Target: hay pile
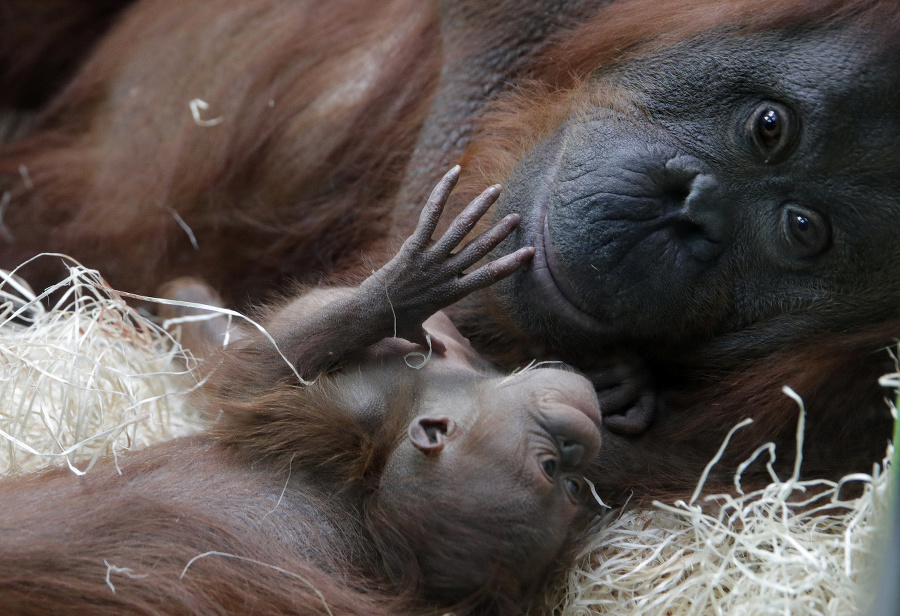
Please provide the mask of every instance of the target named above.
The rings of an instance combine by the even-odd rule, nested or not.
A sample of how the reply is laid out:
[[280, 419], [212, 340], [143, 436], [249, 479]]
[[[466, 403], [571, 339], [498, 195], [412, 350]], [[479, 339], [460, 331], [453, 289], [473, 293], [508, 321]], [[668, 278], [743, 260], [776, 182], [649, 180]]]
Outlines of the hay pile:
[[[744, 494], [740, 489], [740, 475], [734, 477], [739, 496], [713, 495], [670, 504], [655, 503], [656, 509], [609, 513], [599, 526], [600, 530], [568, 577], [566, 587], [557, 594], [553, 612], [562, 616], [613, 614], [617, 616], [696, 616], [719, 615], [750, 616], [846, 616], [864, 613], [874, 595], [868, 586], [876, 581], [883, 556], [879, 550], [891, 519], [890, 470], [894, 447], [889, 446], [885, 459], [868, 474], [849, 475], [838, 483], [823, 481], [799, 481], [796, 475], [783, 480], [775, 476], [765, 489]], [[839, 496], [842, 487], [851, 482], [862, 486], [860, 497], [843, 501]]]
[[[0, 475], [23, 471], [62, 460], [78, 475], [88, 470], [99, 457], [187, 433], [192, 423], [184, 407], [184, 396], [193, 383], [188, 374], [196, 363], [171, 336], [125, 304], [121, 297], [108, 287], [97, 272], [72, 263], [67, 278], [38, 296], [24, 281], [0, 270]], [[44, 310], [42, 300], [54, 293], [60, 296], [51, 310]]]
[[[808, 616], [858, 614], [866, 607], [864, 582], [878, 566], [878, 545], [888, 512], [888, 470], [892, 448], [870, 475], [852, 475], [840, 483], [798, 481], [797, 474], [784, 480], [774, 476], [766, 489], [736, 497], [729, 495], [710, 496], [672, 504], [657, 503], [656, 509], [609, 513], [599, 523], [595, 540], [583, 551], [564, 588], [554, 595], [546, 611], [566, 616], [600, 614], [623, 616], [779, 615]], [[6, 275], [0, 293], [0, 474], [21, 471], [63, 458], [76, 473], [86, 472], [99, 456], [183, 434], [193, 425], [183, 397], [195, 381], [188, 376], [195, 363], [172, 336], [128, 307], [117, 293], [106, 286], [98, 273], [74, 264], [67, 279], [51, 290], [64, 293], [51, 311], [42, 310], [38, 297], [24, 283]], [[857, 482], [863, 486], [861, 497], [844, 502], [837, 495], [846, 482]], [[798, 436], [803, 429], [801, 402]], [[739, 474], [734, 481], [741, 495]], [[897, 386], [896, 374], [887, 384]], [[758, 455], [773, 453], [762, 447]]]

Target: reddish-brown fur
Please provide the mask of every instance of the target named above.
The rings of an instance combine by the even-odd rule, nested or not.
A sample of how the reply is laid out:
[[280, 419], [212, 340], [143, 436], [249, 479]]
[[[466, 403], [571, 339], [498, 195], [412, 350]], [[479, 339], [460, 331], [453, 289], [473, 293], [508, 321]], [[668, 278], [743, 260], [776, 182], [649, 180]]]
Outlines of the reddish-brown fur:
[[[528, 528], [515, 504], [502, 501], [475, 503], [476, 496], [432, 487], [392, 485], [392, 489], [410, 491], [388, 499], [380, 479], [393, 451], [406, 434], [408, 416], [423, 390], [416, 371], [395, 371], [374, 395], [384, 397], [381, 419], [364, 418], [339, 393], [369, 366], [355, 367], [338, 382], [322, 373], [312, 385], [301, 386], [267, 341], [260, 338], [214, 357], [209, 366], [208, 385], [196, 394], [196, 403], [213, 419], [205, 433], [107, 459], [81, 478], [62, 468], [0, 482], [0, 611], [19, 614], [332, 614], [440, 614], [449, 609], [459, 614], [520, 614], [521, 600], [536, 593], [535, 578], [520, 592], [523, 574], [498, 565], [491, 580], [465, 596], [452, 598], [426, 583], [418, 555], [425, 551], [447, 577], [467, 579], [476, 553], [490, 558], [493, 543], [539, 539], [545, 529]], [[288, 315], [292, 321], [307, 315], [292, 307]], [[308, 341], [305, 356], [322, 355]], [[426, 521], [440, 519], [440, 534]], [[494, 531], [484, 534], [485, 524], [494, 524]], [[296, 369], [310, 368], [300, 360]], [[492, 470], [481, 477], [496, 478]]]
[[[245, 378], [268, 384], [268, 392], [252, 403], [214, 396], [204, 402], [211, 410], [225, 407], [225, 420], [213, 425], [211, 433], [179, 439], [104, 461], [81, 478], [62, 467], [0, 483], [0, 611], [11, 614], [158, 615], [295, 614], [349, 615], [474, 614], [521, 614], [518, 600], [486, 588], [453, 604], [422, 596], [414, 549], [417, 540], [452, 569], [458, 563], [464, 570], [470, 554], [483, 552], [485, 511], [463, 506], [472, 499], [405, 504], [403, 517], [368, 498], [377, 488], [381, 470], [406, 425], [389, 421], [374, 431], [349, 416], [335, 401], [333, 385], [324, 375], [314, 387], [302, 390], [287, 379], [273, 385], [263, 371], [239, 364]], [[416, 513], [418, 507], [438, 507], [454, 541], [442, 541], [417, 526], [429, 512]], [[394, 419], [400, 419], [414, 398], [401, 377], [393, 390]]]
[[[592, 508], [581, 477], [600, 447], [600, 412], [591, 382], [567, 370], [541, 370], [518, 376], [518, 389], [476, 353], [438, 308], [512, 274], [533, 256], [533, 248], [521, 249], [460, 276], [456, 269], [483, 259], [516, 226], [519, 218], [510, 215], [457, 253], [451, 252], [496, 199], [499, 190], [492, 186], [435, 241], [431, 240], [445, 201], [458, 176], [457, 167], [446, 175], [425, 207], [418, 230], [388, 263], [355, 288], [313, 289], [260, 317], [271, 337], [251, 329], [234, 331], [230, 345], [209, 357], [194, 400], [208, 422], [205, 432], [102, 461], [89, 475], [77, 477], [61, 468], [0, 482], [0, 610], [21, 614], [406, 614], [520, 614], [567, 555], [573, 539], [589, 519]], [[405, 361], [416, 346], [387, 332], [422, 341], [427, 326], [435, 354], [415, 370]], [[216, 298], [202, 283], [181, 280], [169, 288], [176, 298]], [[208, 324], [192, 326], [207, 350], [221, 331]]]
[[[65, 251], [103, 271], [113, 285], [149, 294], [162, 282], [183, 274], [199, 275], [221, 290], [229, 304], [243, 304], [292, 278], [314, 282], [323, 272], [365, 272], [361, 254], [389, 250], [393, 237], [414, 227], [420, 200], [442, 168], [462, 156], [470, 168], [469, 190], [505, 177], [512, 165], [565, 115], [594, 96], [579, 88], [592, 71], [706, 30], [757, 30], [840, 20], [869, 20], [894, 37], [900, 28], [896, 3], [885, 0], [744, 0], [726, 3], [709, 0], [569, 0], [547, 11], [544, 3], [419, 2], [412, 0], [291, 3], [279, 1], [200, 3], [142, 0], [125, 12], [64, 90], [43, 111], [30, 136], [0, 148], [0, 189], [11, 193], [3, 221], [15, 240], [2, 250], [2, 266], [10, 267], [41, 250]], [[736, 436], [734, 456], [741, 457], [768, 436], [790, 444], [796, 407], [779, 392], [786, 383], [806, 398], [815, 432], [828, 435], [807, 457], [812, 468], [828, 472], [867, 466], [881, 443], [859, 446], [843, 421], [853, 400], [870, 409], [881, 397], [872, 377], [884, 363], [872, 355], [897, 329], [880, 325], [874, 333], [854, 334], [730, 366], [723, 358], [716, 374], [689, 373], [669, 402], [671, 429], [662, 441], [608, 438], [599, 479], [611, 496], [622, 497], [633, 489], [648, 497], [689, 489], [726, 429], [740, 416], [757, 413], [757, 423]], [[541, 350], [490, 296], [455, 315], [494, 357], [515, 365]], [[197, 127], [187, 104], [195, 97], [211, 103], [203, 119], [224, 118], [217, 126]], [[38, 284], [51, 280], [55, 265], [48, 260], [22, 273]], [[375, 71], [354, 72], [358, 53], [376, 47]], [[845, 390], [847, 370], [865, 372], [865, 384]], [[196, 237], [196, 249], [172, 212], [177, 212]], [[520, 90], [504, 97], [490, 110], [487, 101], [518, 86]], [[361, 73], [373, 78], [358, 91]], [[823, 376], [841, 373], [838, 385]], [[628, 465], [648, 457], [650, 465]], [[728, 482], [730, 469], [716, 479]], [[616, 92], [601, 93], [614, 102]]]
[[[180, 274], [201, 273], [233, 303], [257, 297], [280, 281], [326, 272], [385, 236], [389, 210], [382, 201], [394, 191], [427, 106], [439, 50], [432, 10], [427, 5], [403, 0], [377, 5], [363, 1], [337, 4], [265, 2], [182, 3], [151, 0], [129, 9], [62, 94], [43, 112], [33, 135], [4, 149], [0, 169], [13, 198], [3, 220], [16, 239], [4, 252], [4, 266], [32, 255], [35, 249], [68, 252], [90, 264], [104, 263], [104, 274], [114, 284], [143, 293]], [[203, 118], [226, 117], [222, 124], [205, 128], [195, 125], [188, 104], [197, 97], [213, 105]], [[197, 237], [197, 251], [175, 217], [175, 210]], [[365, 89], [358, 86], [375, 66], [378, 74]], [[131, 255], [110, 262], [112, 253]], [[379, 50], [371, 58], [365, 55], [370, 47]], [[228, 33], [247, 30], [238, 39]]]
[[84, 2], [73, 2], [69, 0], [45, 0], [38, 2], [27, 0], [6, 0], [0, 8], [0, 88], [0, 107], [27, 109], [39, 107], [61, 88], [97, 39], [107, 30], [117, 14], [134, 0], [92, 0]]
[[[204, 438], [182, 439], [125, 457], [120, 477], [110, 463], [94, 470], [82, 480], [61, 469], [37, 476], [0, 484], [3, 512], [0, 558], [0, 602], [4, 612], [20, 614], [229, 614], [250, 612], [260, 614], [328, 614], [322, 600], [313, 588], [322, 593], [332, 614], [394, 614], [416, 609], [388, 596], [378, 585], [347, 577], [357, 528], [345, 528], [346, 550], [323, 542], [318, 553], [334, 560], [330, 569], [313, 566], [298, 548], [289, 546], [259, 525], [266, 513], [245, 499], [235, 498], [241, 491], [271, 494], [269, 509], [274, 510], [280, 486], [273, 493], [275, 474], [254, 470], [240, 460], [240, 453], [217, 447]], [[325, 525], [307, 525], [295, 515], [290, 521], [298, 533], [310, 536], [325, 532]], [[107, 571], [104, 560], [113, 566], [131, 569], [136, 577], [113, 573], [110, 577], [115, 593], [104, 583]], [[244, 557], [209, 556], [196, 561], [181, 579], [180, 575], [191, 558], [212, 550]], [[327, 507], [330, 499], [313, 495], [313, 502]], [[282, 469], [277, 476], [282, 486], [286, 475]], [[103, 499], [104, 507], [95, 507], [98, 497]]]
[[[112, 284], [151, 293], [158, 284], [184, 274], [201, 274], [235, 303], [260, 296], [273, 285], [330, 271], [358, 268], [359, 254], [384, 247], [389, 223], [402, 234], [411, 231], [418, 206], [438, 173], [464, 152], [477, 173], [468, 175], [467, 186], [484, 186], [484, 176], [504, 178], [510, 160], [539, 139], [578, 98], [578, 86], [593, 70], [713, 28], [756, 30], [845, 19], [866, 19], [891, 32], [900, 29], [895, 4], [881, 0], [792, 1], [746, 0], [724, 4], [710, 0], [622, 0], [598, 11], [599, 1], [573, 0], [532, 39], [517, 42], [508, 32], [509, 6], [481, 8], [467, 2], [418, 3], [401, 0], [378, 6], [352, 0], [320, 6], [264, 0], [254, 3], [194, 3], [190, 8], [162, 0], [144, 0], [126, 10], [62, 93], [45, 108], [30, 136], [0, 149], [0, 173], [12, 198], [3, 221], [17, 239], [2, 252], [3, 265], [12, 266], [41, 249], [66, 252], [90, 264], [101, 264]], [[435, 145], [441, 152], [415, 152], [429, 159], [423, 188], [417, 159], [409, 160], [438, 85], [441, 53], [451, 62], [476, 51], [486, 55], [492, 47], [482, 29], [494, 35], [493, 48], [508, 43], [522, 46], [497, 72], [512, 64], [518, 85], [531, 76], [521, 96], [504, 100], [499, 108], [515, 112], [500, 119], [490, 110], [475, 142], [452, 135]], [[436, 111], [441, 122], [471, 127], [485, 110], [486, 95], [462, 92], [461, 110]], [[187, 103], [196, 96], [213, 104], [202, 119], [224, 118], [220, 125], [203, 128], [194, 125]], [[371, 83], [352, 93], [355, 61], [373, 49]], [[94, 5], [98, 20], [127, 2]], [[441, 41], [438, 9], [444, 12], [452, 40]], [[177, 212], [197, 238], [197, 249], [171, 212]], [[223, 39], [221, 48], [196, 44], [204, 38]], [[481, 25], [467, 37], [457, 29]], [[33, 46], [48, 45], [46, 38], [34, 36]], [[405, 187], [412, 182], [420, 189], [414, 196]], [[531, 6], [515, 7], [531, 16]]]

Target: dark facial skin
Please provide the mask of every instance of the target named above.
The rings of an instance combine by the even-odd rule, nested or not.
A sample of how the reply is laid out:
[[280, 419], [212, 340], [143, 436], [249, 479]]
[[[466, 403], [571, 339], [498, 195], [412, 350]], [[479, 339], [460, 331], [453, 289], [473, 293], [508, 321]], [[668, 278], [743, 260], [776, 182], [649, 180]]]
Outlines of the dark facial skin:
[[[533, 244], [538, 250], [533, 264], [496, 287], [496, 292], [518, 323], [568, 357], [622, 347], [663, 360], [716, 357], [717, 367], [811, 341], [811, 336], [848, 330], [897, 318], [900, 296], [893, 265], [900, 257], [893, 224], [900, 214], [900, 77], [900, 46], [882, 43], [859, 28], [701, 37], [595, 77], [597, 87], [618, 92], [616, 109], [586, 103], [518, 165], [497, 212], [520, 211], [523, 222], [499, 250]], [[640, 386], [628, 402], [602, 406], [614, 425], [642, 392]], [[646, 429], [652, 413], [640, 413], [624, 432]]]

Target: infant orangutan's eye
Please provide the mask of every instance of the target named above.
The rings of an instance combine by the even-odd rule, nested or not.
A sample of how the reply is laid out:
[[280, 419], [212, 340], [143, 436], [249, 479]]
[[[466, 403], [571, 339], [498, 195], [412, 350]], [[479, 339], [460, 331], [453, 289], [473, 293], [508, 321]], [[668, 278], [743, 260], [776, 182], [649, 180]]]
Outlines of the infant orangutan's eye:
[[547, 476], [552, 479], [555, 475], [557, 466], [557, 461], [553, 458], [549, 458], [541, 462], [542, 469]]

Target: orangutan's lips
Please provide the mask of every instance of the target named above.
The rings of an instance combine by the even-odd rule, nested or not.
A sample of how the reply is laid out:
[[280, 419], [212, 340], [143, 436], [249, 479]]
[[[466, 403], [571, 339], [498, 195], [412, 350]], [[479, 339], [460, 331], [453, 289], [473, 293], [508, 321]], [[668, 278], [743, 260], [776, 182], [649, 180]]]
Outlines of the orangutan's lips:
[[549, 216], [545, 215], [543, 226], [543, 236], [542, 246], [544, 259], [547, 265], [547, 270], [553, 282], [563, 297], [574, 307], [580, 311], [584, 312], [576, 300], [577, 294], [565, 275], [560, 273], [556, 253], [553, 246], [549, 231]]
[[549, 227], [546, 213], [545, 212], [541, 233], [535, 234], [534, 242], [535, 252], [532, 271], [536, 284], [537, 290], [541, 295], [542, 302], [557, 314], [573, 324], [579, 329], [586, 332], [597, 332], [605, 329], [591, 316], [578, 305], [574, 299], [577, 295], [565, 277], [559, 270], [549, 233]]

